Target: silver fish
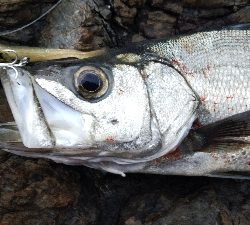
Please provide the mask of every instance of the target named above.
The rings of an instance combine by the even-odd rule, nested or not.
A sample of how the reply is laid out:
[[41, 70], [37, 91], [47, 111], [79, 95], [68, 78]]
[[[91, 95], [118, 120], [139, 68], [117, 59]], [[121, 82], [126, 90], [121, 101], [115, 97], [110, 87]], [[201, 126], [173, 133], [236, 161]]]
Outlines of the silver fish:
[[5, 150], [20, 155], [47, 158], [70, 165], [83, 165], [123, 175], [127, 172], [137, 172], [163, 174], [221, 176], [249, 178], [250, 166], [250, 30], [237, 29], [202, 32], [166, 40], [154, 41], [136, 44], [126, 48], [111, 50], [100, 56], [83, 60], [66, 60], [35, 63], [14, 69], [6, 68], [6, 73], [2, 72], [1, 80], [24, 146], [10, 141], [0, 144]]

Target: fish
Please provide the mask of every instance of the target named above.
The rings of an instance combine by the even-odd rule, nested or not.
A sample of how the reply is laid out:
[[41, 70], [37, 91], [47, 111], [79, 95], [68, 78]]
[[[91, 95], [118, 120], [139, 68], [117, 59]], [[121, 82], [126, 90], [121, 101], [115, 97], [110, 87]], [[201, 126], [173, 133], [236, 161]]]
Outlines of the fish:
[[[154, 40], [132, 44], [124, 48], [106, 50], [95, 56], [83, 59], [63, 59], [29, 63], [18, 67], [1, 69], [0, 78], [20, 135], [19, 138], [14, 124], [2, 126], [9, 133], [0, 139], [0, 148], [18, 155], [39, 158], [47, 158], [59, 163], [71, 165], [83, 165], [125, 176], [125, 173], [144, 173], [198, 176], [234, 177], [249, 179], [250, 163], [250, 29], [226, 29], [206, 31], [160, 40]], [[13, 135], [18, 141], [4, 139]]]

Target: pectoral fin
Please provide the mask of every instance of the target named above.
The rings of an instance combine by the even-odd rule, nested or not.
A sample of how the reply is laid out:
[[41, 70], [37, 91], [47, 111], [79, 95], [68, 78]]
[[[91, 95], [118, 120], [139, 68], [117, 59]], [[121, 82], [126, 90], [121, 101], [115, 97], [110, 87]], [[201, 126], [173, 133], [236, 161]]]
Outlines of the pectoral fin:
[[199, 151], [206, 152], [223, 151], [227, 151], [240, 150], [249, 146], [250, 149], [250, 111], [240, 113], [206, 126], [204, 126], [195, 130], [192, 130], [184, 141], [181, 147], [192, 151], [193, 152]]

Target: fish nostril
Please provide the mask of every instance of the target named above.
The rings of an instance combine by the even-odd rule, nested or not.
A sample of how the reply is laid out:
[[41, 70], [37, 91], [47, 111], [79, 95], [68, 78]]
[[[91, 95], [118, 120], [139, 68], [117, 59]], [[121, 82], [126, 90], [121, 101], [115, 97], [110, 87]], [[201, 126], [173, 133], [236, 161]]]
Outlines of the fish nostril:
[[109, 122], [112, 122], [110, 123], [114, 125], [120, 122], [116, 119], [113, 119]]

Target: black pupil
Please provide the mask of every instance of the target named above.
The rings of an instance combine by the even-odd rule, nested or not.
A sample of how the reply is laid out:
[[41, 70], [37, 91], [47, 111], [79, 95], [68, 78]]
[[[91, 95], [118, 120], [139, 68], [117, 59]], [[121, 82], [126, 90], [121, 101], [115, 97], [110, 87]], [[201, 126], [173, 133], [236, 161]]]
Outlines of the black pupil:
[[102, 82], [100, 78], [96, 74], [89, 72], [91, 73], [87, 73], [80, 77], [79, 84], [83, 89], [89, 92], [94, 92], [98, 90], [102, 84]]

